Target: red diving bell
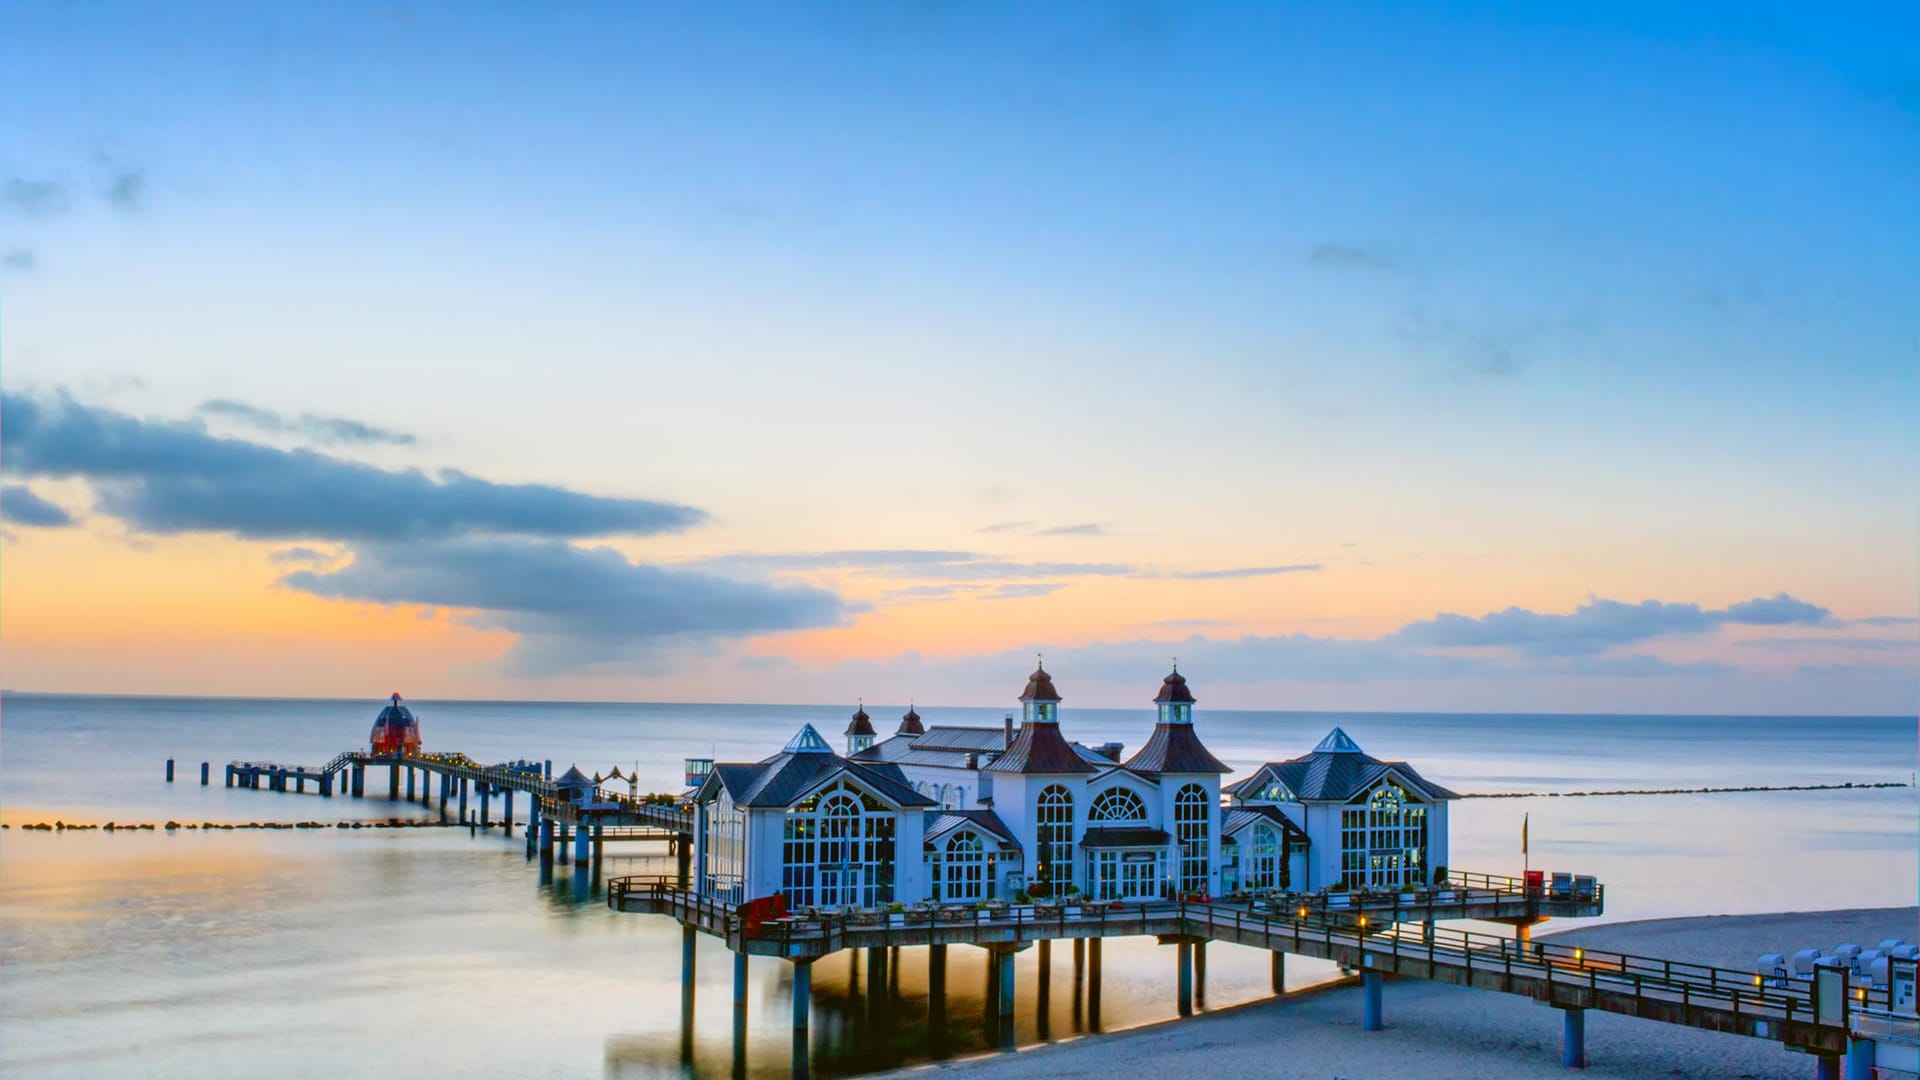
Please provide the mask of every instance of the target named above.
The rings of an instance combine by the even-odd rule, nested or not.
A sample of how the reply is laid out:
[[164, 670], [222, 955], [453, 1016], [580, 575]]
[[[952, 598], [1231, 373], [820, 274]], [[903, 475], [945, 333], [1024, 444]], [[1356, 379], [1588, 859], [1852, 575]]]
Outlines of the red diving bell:
[[371, 753], [376, 756], [410, 756], [420, 753], [421, 741], [417, 722], [409, 708], [402, 704], [400, 695], [396, 692], [392, 695], [390, 704], [382, 709], [375, 721], [370, 735]]

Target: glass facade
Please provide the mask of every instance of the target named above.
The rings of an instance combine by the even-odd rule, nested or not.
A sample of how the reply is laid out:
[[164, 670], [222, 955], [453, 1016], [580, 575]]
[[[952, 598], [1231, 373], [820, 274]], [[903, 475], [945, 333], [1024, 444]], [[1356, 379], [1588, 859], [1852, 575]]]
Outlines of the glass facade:
[[1181, 788], [1176, 795], [1174, 812], [1175, 822], [1174, 836], [1178, 855], [1178, 888], [1181, 893], [1205, 893], [1209, 891], [1208, 833], [1211, 814], [1205, 789], [1196, 783]]
[[1349, 888], [1394, 888], [1425, 881], [1428, 838], [1426, 806], [1412, 801], [1400, 786], [1387, 781], [1359, 797], [1342, 810], [1342, 879]]
[[1143, 799], [1131, 790], [1115, 787], [1102, 792], [1094, 798], [1090, 812], [1090, 822], [1145, 822], [1148, 816]]
[[784, 822], [782, 860], [782, 891], [790, 906], [848, 906], [873, 907], [893, 900], [896, 822], [894, 814], [874, 798], [841, 782], [801, 802], [788, 811]]
[[1061, 888], [1074, 882], [1074, 832], [1072, 795], [1064, 786], [1051, 785], [1042, 790], [1036, 801], [1036, 855], [1033, 884]]
[[995, 860], [979, 836], [969, 832], [963, 832], [948, 839], [943, 846], [937, 846], [931, 861], [933, 897], [948, 902], [974, 902], [991, 898]]
[[701, 893], [732, 903], [742, 902], [745, 858], [746, 813], [734, 805], [724, 788], [715, 800], [702, 807], [703, 850]]

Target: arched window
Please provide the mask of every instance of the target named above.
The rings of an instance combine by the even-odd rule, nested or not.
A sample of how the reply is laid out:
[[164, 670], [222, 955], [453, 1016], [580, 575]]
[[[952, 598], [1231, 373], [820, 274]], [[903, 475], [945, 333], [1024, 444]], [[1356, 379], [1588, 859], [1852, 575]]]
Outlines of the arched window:
[[1278, 862], [1280, 855], [1280, 844], [1275, 828], [1266, 824], [1256, 824], [1249, 829], [1243, 838], [1244, 864], [1241, 877], [1245, 888], [1274, 888], [1279, 886]]
[[1036, 803], [1036, 858], [1034, 880], [1036, 884], [1044, 883], [1051, 889], [1064, 889], [1066, 885], [1074, 883], [1074, 833], [1072, 796], [1064, 786], [1051, 785], [1042, 790]]
[[988, 860], [984, 845], [979, 837], [969, 832], [963, 832], [948, 840], [937, 864], [937, 894], [940, 899], [948, 901], [977, 901], [987, 898]]
[[1411, 800], [1407, 793], [1389, 780], [1352, 801], [1342, 812], [1342, 876], [1349, 887], [1397, 888], [1402, 884], [1424, 882], [1427, 842], [1426, 807]]
[[1100, 793], [1093, 801], [1090, 812], [1090, 822], [1143, 822], [1147, 820], [1146, 806], [1138, 794], [1125, 788], [1114, 787]]
[[940, 799], [942, 807], [950, 809], [958, 809], [963, 806], [964, 798], [964, 788], [958, 784], [952, 785], [942, 785]]
[[791, 906], [873, 906], [893, 898], [896, 817], [882, 802], [841, 782], [789, 808], [783, 828], [782, 890]]
[[1178, 790], [1175, 800], [1175, 839], [1179, 862], [1177, 879], [1181, 893], [1209, 893], [1208, 829], [1210, 817], [1205, 789], [1197, 784], [1189, 784]]

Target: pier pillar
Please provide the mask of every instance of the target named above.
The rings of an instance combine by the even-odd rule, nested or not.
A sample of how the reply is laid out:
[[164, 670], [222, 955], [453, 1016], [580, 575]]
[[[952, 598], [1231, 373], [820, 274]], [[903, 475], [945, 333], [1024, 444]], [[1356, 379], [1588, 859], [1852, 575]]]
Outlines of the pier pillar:
[[556, 852], [558, 861], [564, 864], [569, 861], [569, 849], [572, 833], [570, 823], [560, 822], [556, 829]]
[[1176, 944], [1177, 956], [1177, 1010], [1179, 1015], [1184, 1016], [1192, 1015], [1193, 967], [1192, 944], [1184, 940]]
[[351, 793], [354, 798], [364, 798], [364, 766], [357, 764], [352, 767]]
[[1370, 1031], [1382, 1030], [1382, 975], [1377, 971], [1368, 969], [1361, 972], [1361, 977], [1363, 1000], [1363, 1030]]
[[1814, 1055], [1814, 1072], [1815, 1080], [1841, 1080], [1841, 1057], [1836, 1055]]
[[1194, 995], [1197, 1005], [1204, 1008], [1206, 993], [1207, 943], [1204, 939], [1194, 942], [1193, 950], [1194, 970]]
[[210, 762], [203, 762], [201, 766], [200, 777], [201, 786], [208, 786], [210, 781]]
[[793, 1028], [796, 1033], [804, 1033], [808, 1029], [810, 1013], [810, 977], [813, 959], [794, 959], [793, 964]]
[[1869, 1038], [1854, 1038], [1850, 1040], [1845, 1059], [1845, 1070], [1846, 1080], [1874, 1080], [1876, 1057], [1876, 1042]]
[[1086, 938], [1075, 938], [1073, 942], [1073, 960], [1076, 984], [1084, 979], [1086, 944]]
[[679, 834], [674, 842], [677, 886], [683, 890], [688, 888], [690, 879], [692, 838], [689, 834]]
[[175, 776], [175, 760], [171, 758], [166, 759], [165, 774], [166, 782], [170, 783], [174, 782]]
[[480, 806], [480, 823], [483, 828], [490, 827], [490, 804], [492, 789], [490, 785], [483, 783], [479, 786]]
[[398, 776], [399, 772], [399, 768], [397, 764], [389, 765], [389, 801], [394, 801], [398, 800], [399, 782]]
[[529, 814], [526, 832], [526, 841], [527, 855], [532, 856], [536, 850], [537, 838], [546, 820], [541, 817], [538, 797], [530, 797], [529, 806]]
[[592, 831], [596, 831], [600, 827], [582, 820], [575, 828], [575, 838], [574, 857], [579, 864], [587, 864], [592, 859]]
[[737, 1014], [744, 1014], [748, 1005], [747, 997], [749, 977], [748, 954], [742, 951], [733, 953], [733, 1005]]
[[550, 759], [544, 762], [544, 768], [543, 779], [552, 780], [552, 763]]
[[1563, 1016], [1563, 1066], [1572, 1069], [1583, 1069], [1587, 1067], [1587, 1061], [1585, 1047], [1585, 1008], [1567, 1008], [1562, 1010]]
[[682, 924], [681, 975], [681, 991], [683, 1008], [691, 1008], [695, 991], [696, 938], [697, 932], [692, 924]]
[[867, 975], [866, 1002], [868, 1014], [876, 1017], [884, 1011], [887, 982], [888, 956], [886, 947], [872, 947], [867, 950]]
[[506, 787], [503, 791], [503, 835], [510, 838], [512, 834], [513, 818], [513, 804], [514, 790]]
[[947, 946], [943, 944], [929, 945], [928, 966], [928, 1021], [931, 1045], [936, 1057], [944, 1054], [947, 1047], [947, 1006], [946, 995], [947, 973]]
[[1087, 941], [1088, 963], [1087, 1004], [1087, 1023], [1090, 1029], [1097, 1032], [1101, 1028], [1100, 1013], [1102, 982], [1102, 962], [1103, 940], [1099, 938], [1094, 938]]
[[468, 797], [470, 782], [468, 778], [463, 777], [458, 780], [458, 820], [464, 823], [468, 821]]
[[405, 793], [406, 801], [413, 802], [416, 797], [416, 770], [410, 767], [405, 770]]
[[229, 788], [234, 786], [234, 768], [230, 765], [224, 769], [224, 778], [225, 786]]
[[1523, 922], [1515, 925], [1515, 942], [1523, 947], [1531, 942], [1531, 925]]
[[1051, 988], [1051, 940], [1043, 939], [1037, 942], [1037, 980], [1035, 1013], [1038, 1037], [1044, 1040], [1050, 1038]]
[[999, 1004], [1000, 1042], [1003, 1049], [1012, 1049], [1014, 1045], [1014, 1027], [1015, 982], [1014, 951], [1011, 947], [1004, 947], [996, 956], [999, 972], [998, 988]]
[[331, 798], [333, 793], [333, 780], [334, 774], [330, 772], [322, 775], [320, 779], [320, 788], [322, 796], [327, 798]]
[[540, 823], [539, 836], [539, 852], [543, 859], [552, 859], [554, 852], [555, 832], [553, 819], [543, 818]]
[[1272, 992], [1277, 996], [1285, 993], [1285, 953], [1275, 949], [1271, 954], [1271, 984]]

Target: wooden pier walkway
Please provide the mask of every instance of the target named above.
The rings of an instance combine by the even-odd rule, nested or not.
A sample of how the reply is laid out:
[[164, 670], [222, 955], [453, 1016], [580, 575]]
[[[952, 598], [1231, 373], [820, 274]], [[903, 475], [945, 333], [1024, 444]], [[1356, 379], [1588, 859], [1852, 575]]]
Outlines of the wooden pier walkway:
[[1747, 972], [1436, 926], [1429, 918], [1485, 918], [1482, 912], [1543, 903], [1540, 897], [1471, 898], [1430, 911], [1415, 908], [1334, 910], [1295, 906], [1262, 911], [1245, 904], [1168, 902], [1076, 907], [939, 908], [907, 913], [806, 914], [750, 924], [739, 909], [686, 891], [682, 884], [662, 877], [624, 877], [609, 882], [607, 905], [618, 911], [665, 914], [681, 922], [685, 934], [706, 933], [722, 939], [737, 954], [786, 958], [795, 964], [796, 994], [804, 994], [805, 969], [821, 957], [845, 949], [882, 950], [925, 945], [942, 955], [949, 944], [978, 945], [1000, 956], [1001, 1011], [1010, 1016], [1013, 953], [1027, 945], [1059, 939], [1088, 940], [1097, 968], [1098, 942], [1107, 937], [1150, 936], [1178, 947], [1179, 1012], [1190, 1012], [1193, 952], [1212, 940], [1267, 950], [1274, 955], [1274, 991], [1281, 992], [1282, 957], [1289, 953], [1328, 960], [1361, 974], [1364, 1028], [1381, 1027], [1384, 976], [1416, 978], [1528, 997], [1565, 1013], [1566, 1065], [1585, 1066], [1584, 1013], [1589, 1009], [1774, 1041], [1789, 1049], [1815, 1055], [1818, 1076], [1830, 1075], [1848, 1049], [1851, 1010], [1890, 1004], [1888, 988], [1846, 985], [1828, 1001], [1803, 982], [1766, 980]]

